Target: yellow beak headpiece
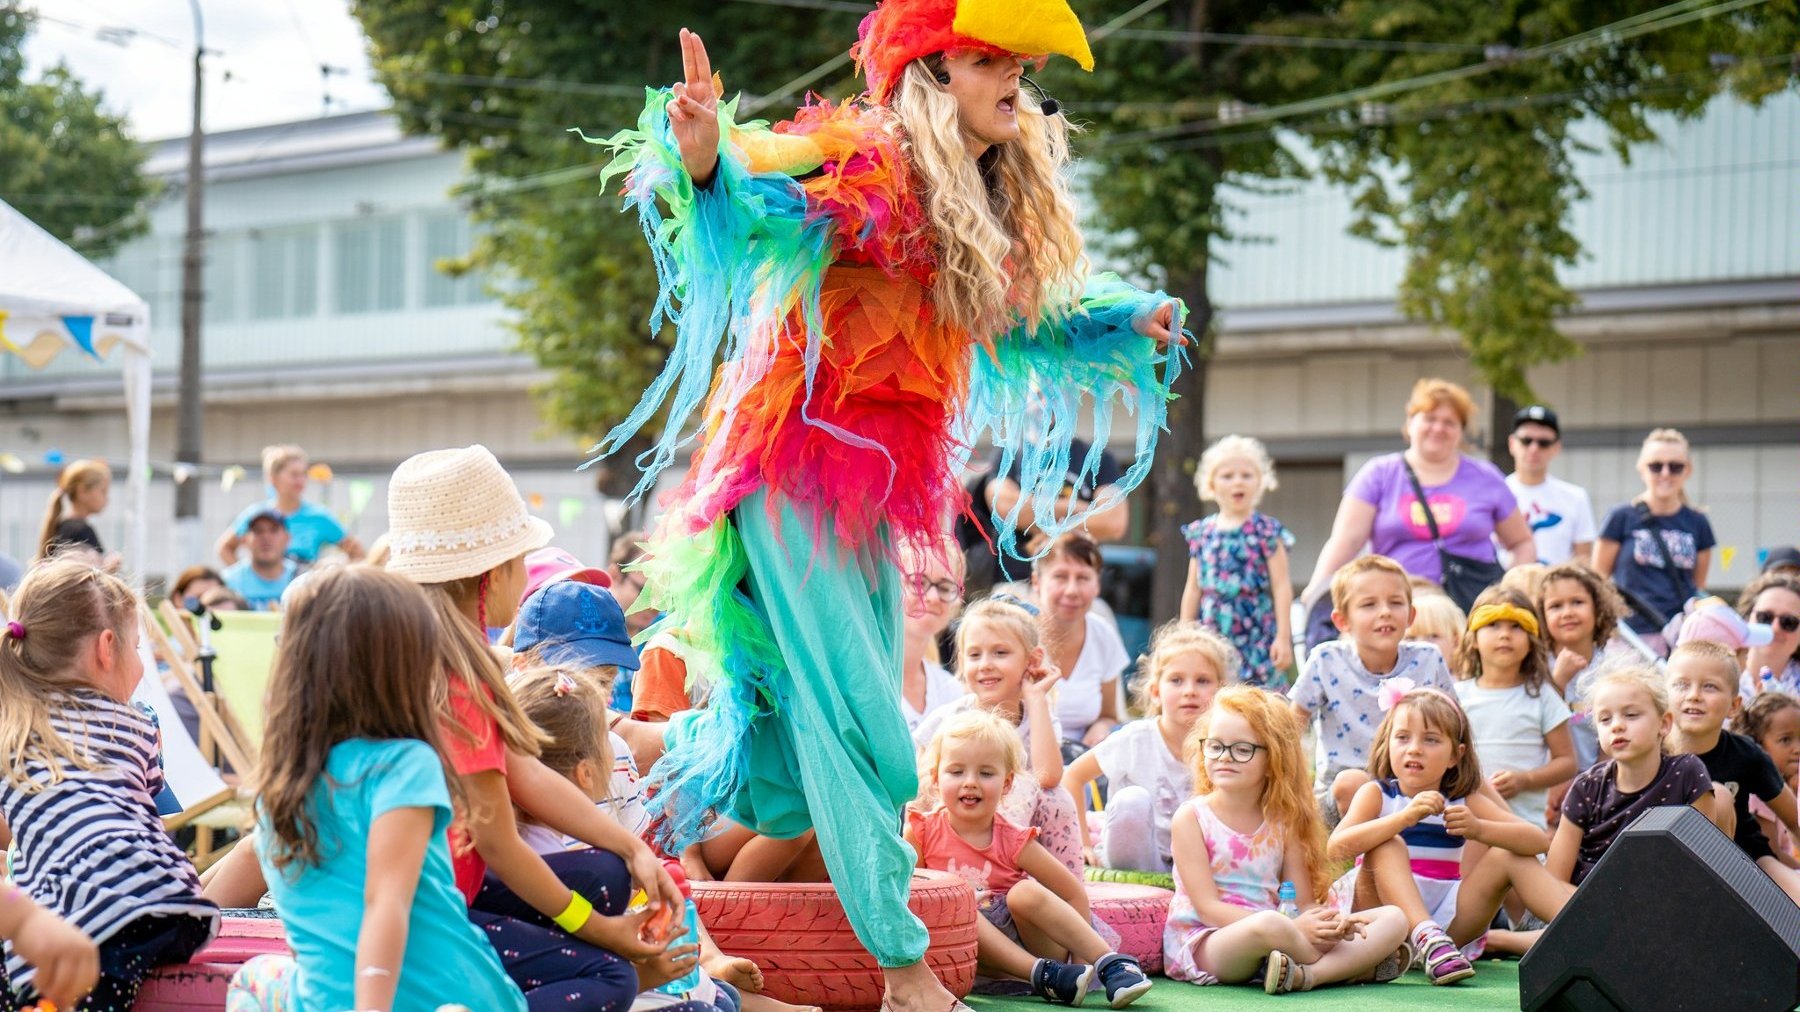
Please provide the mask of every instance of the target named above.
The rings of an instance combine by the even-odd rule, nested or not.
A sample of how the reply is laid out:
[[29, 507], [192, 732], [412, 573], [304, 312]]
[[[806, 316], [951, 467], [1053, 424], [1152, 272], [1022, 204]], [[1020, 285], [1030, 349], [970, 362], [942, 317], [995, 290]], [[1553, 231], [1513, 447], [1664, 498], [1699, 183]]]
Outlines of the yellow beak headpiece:
[[940, 52], [965, 49], [1038, 57], [1061, 54], [1074, 60], [1085, 70], [1092, 71], [1094, 62], [1083, 27], [1066, 0], [884, 0], [863, 21], [852, 53], [865, 77], [872, 100], [885, 104], [890, 98], [907, 63]]

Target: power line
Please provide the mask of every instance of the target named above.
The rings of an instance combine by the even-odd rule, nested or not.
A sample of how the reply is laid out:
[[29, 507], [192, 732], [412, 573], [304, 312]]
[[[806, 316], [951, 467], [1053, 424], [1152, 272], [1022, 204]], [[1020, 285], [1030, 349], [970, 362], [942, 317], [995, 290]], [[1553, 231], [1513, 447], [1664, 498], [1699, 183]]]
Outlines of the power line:
[[1248, 46], [1286, 48], [1321, 48], [1378, 51], [1441, 52], [1485, 52], [1489, 47], [1484, 44], [1347, 38], [1256, 33], [1247, 34], [1163, 29], [1123, 29], [1113, 33], [1115, 37], [1170, 42], [1203, 42], [1228, 43]]
[[1385, 82], [1314, 98], [1258, 109], [1221, 103], [1219, 115], [1212, 119], [1176, 124], [1169, 127], [1111, 135], [1100, 143], [1110, 146], [1160, 140], [1242, 124], [1276, 121], [1313, 112], [1333, 110], [1349, 105], [1477, 76], [1519, 63], [1573, 52], [1595, 42], [1616, 43], [1697, 20], [1762, 4], [1767, 0], [1731, 0], [1711, 6], [1702, 6], [1706, 0], [1682, 0], [1676, 3], [1536, 47], [1493, 57], [1475, 64], [1391, 82]]

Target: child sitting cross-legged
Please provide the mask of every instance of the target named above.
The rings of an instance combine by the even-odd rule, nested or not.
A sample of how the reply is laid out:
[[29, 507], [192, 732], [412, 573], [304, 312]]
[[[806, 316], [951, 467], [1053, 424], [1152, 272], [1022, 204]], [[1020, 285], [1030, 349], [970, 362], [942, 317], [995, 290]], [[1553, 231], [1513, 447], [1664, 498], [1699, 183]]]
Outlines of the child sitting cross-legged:
[[939, 803], [929, 811], [909, 810], [905, 837], [918, 853], [918, 866], [960, 874], [976, 889], [979, 913], [978, 963], [986, 975], [1028, 980], [1033, 993], [1057, 1004], [1080, 1005], [1097, 974], [1112, 1008], [1123, 1008], [1150, 990], [1151, 984], [1133, 958], [1111, 950], [1091, 925], [1088, 901], [1083, 882], [1035, 840], [1037, 829], [1019, 827], [996, 813], [1001, 800], [1024, 767], [1023, 749], [1015, 730], [993, 711], [973, 710], [950, 717], [938, 727], [923, 755], [920, 778], [931, 783]]
[[[155, 801], [163, 786], [156, 727], [130, 700], [144, 672], [138, 647], [138, 598], [124, 582], [88, 564], [57, 559], [31, 569], [19, 586], [0, 634], [0, 818], [17, 850], [12, 862], [13, 884], [34, 902], [98, 944], [98, 976], [87, 981], [85, 1009], [130, 1009], [142, 983], [158, 966], [183, 962], [210, 940], [218, 925], [218, 908], [202, 898], [196, 869], [164, 829]], [[0, 981], [0, 1007], [16, 996], [26, 1008], [45, 996], [37, 984], [44, 967], [27, 964], [33, 942], [16, 939], [6, 948], [10, 994]], [[66, 999], [72, 991], [60, 971], [44, 982]]]
[[[1455, 700], [1437, 690], [1422, 689], [1383, 699], [1390, 708], [1378, 732], [1369, 770], [1373, 781], [1361, 787], [1329, 841], [1328, 853], [1334, 860], [1355, 856], [1360, 866], [1346, 873], [1333, 891], [1346, 910], [1390, 903], [1404, 910], [1412, 927], [1410, 938], [1433, 984], [1450, 984], [1474, 975], [1474, 967], [1459, 945], [1479, 954], [1480, 940], [1510, 884], [1511, 854], [1533, 859], [1547, 848], [1546, 835], [1479, 790], [1482, 778], [1468, 718]], [[1463, 875], [1464, 841], [1479, 842], [1489, 848], [1467, 876]]]
[[[1180, 806], [1173, 823], [1176, 889], [1163, 939], [1166, 973], [1173, 979], [1205, 984], [1249, 982], [1261, 971], [1265, 993], [1306, 991], [1333, 982], [1395, 980], [1410, 964], [1405, 913], [1390, 905], [1346, 915], [1325, 901], [1330, 883], [1325, 862], [1324, 831], [1308, 788], [1298, 730], [1281, 697], [1245, 685], [1221, 690], [1191, 740], [1196, 797]], [[1296, 916], [1279, 909], [1289, 886]]]
[[1366, 769], [1376, 730], [1383, 716], [1378, 704], [1382, 685], [1391, 678], [1407, 678], [1410, 687], [1437, 688], [1454, 695], [1454, 684], [1442, 653], [1430, 643], [1403, 639], [1412, 621], [1412, 584], [1400, 565], [1387, 557], [1372, 554], [1355, 559], [1341, 568], [1331, 581], [1332, 621], [1344, 636], [1312, 651], [1298, 681], [1287, 694], [1302, 729], [1316, 718], [1325, 757], [1316, 785], [1327, 822], [1334, 824], [1359, 787], [1368, 780]]

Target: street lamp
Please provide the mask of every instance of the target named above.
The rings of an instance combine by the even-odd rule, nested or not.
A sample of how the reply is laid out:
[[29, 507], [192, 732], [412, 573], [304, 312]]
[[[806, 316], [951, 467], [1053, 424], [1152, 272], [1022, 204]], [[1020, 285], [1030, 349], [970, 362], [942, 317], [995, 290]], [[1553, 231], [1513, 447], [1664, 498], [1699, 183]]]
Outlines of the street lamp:
[[204, 304], [203, 257], [203, 191], [204, 183], [202, 113], [204, 38], [202, 9], [198, 0], [189, 0], [194, 26], [192, 125], [188, 145], [186, 204], [186, 226], [182, 264], [181, 326], [182, 334], [179, 375], [176, 461], [187, 468], [178, 467], [175, 482], [176, 565], [191, 562], [201, 556], [199, 464], [202, 456], [202, 349], [201, 334]]

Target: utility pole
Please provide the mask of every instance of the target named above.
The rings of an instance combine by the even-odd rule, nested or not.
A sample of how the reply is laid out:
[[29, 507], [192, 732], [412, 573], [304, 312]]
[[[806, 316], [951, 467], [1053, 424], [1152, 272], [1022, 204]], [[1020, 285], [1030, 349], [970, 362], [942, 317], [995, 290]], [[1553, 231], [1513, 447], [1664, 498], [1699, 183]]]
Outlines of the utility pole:
[[200, 482], [198, 470], [202, 455], [203, 417], [202, 366], [202, 322], [204, 305], [203, 256], [203, 194], [204, 184], [202, 110], [204, 41], [202, 13], [198, 0], [189, 0], [194, 21], [193, 90], [192, 126], [188, 144], [186, 227], [182, 264], [181, 353], [180, 360], [175, 488], [176, 569], [202, 558], [200, 522]]

